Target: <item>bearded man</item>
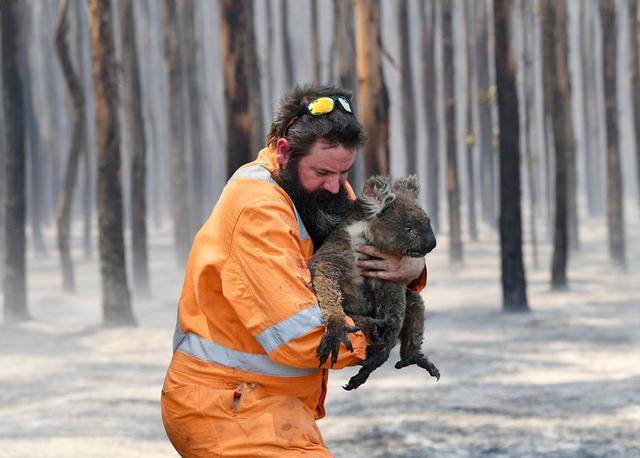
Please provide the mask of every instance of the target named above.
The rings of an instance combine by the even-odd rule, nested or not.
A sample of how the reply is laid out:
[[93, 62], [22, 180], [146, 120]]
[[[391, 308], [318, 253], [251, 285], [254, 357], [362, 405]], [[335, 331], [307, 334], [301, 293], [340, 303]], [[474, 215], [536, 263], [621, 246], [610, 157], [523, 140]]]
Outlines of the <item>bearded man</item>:
[[[229, 180], [211, 214], [194, 239], [185, 274], [173, 344], [174, 352], [162, 389], [161, 404], [165, 431], [177, 451], [184, 456], [332, 456], [323, 441], [315, 421], [323, 416], [330, 360], [320, 367], [316, 352], [325, 330], [307, 265], [315, 250], [340, 221], [351, 199], [355, 197], [346, 177], [366, 136], [352, 109], [349, 92], [331, 86], [308, 86], [291, 90], [280, 103], [268, 137], [268, 147], [260, 151], [256, 160], [239, 168]], [[364, 276], [402, 282], [415, 291], [423, 288], [427, 277], [423, 259], [388, 256], [367, 245], [358, 249], [376, 259], [358, 262]], [[356, 365], [366, 358], [367, 339], [348, 316], [346, 326], [352, 329], [349, 348], [342, 344], [334, 369]]]

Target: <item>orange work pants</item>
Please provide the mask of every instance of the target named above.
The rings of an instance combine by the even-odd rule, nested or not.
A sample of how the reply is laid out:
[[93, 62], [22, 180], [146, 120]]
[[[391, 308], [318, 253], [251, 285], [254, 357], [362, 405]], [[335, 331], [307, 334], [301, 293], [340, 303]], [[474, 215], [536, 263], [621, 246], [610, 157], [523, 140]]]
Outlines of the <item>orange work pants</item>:
[[177, 382], [168, 376], [161, 397], [163, 423], [168, 436], [176, 450], [184, 457], [287, 457], [298, 456], [329, 457], [333, 456], [325, 446], [311, 410], [299, 397], [268, 394], [259, 384], [243, 384], [235, 388], [214, 389], [198, 385]]

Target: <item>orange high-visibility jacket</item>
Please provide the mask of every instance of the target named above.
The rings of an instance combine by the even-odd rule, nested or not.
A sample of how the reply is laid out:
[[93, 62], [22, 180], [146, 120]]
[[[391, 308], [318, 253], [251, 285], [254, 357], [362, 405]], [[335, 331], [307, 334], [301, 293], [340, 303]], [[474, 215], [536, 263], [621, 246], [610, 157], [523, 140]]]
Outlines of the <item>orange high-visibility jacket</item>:
[[[320, 369], [316, 352], [324, 332], [321, 313], [311, 286], [311, 279], [307, 264], [313, 253], [312, 241], [290, 198], [271, 177], [278, 168], [274, 151], [266, 148], [259, 153], [257, 160], [242, 167], [231, 177], [212, 213], [195, 237], [186, 269], [174, 340], [174, 353], [165, 381], [162, 398], [163, 418], [168, 435], [181, 454], [198, 457], [197, 449], [204, 455], [227, 454], [263, 456], [254, 449], [246, 450], [249, 435], [264, 451], [284, 440], [286, 447], [272, 450], [275, 457], [289, 446], [296, 450], [317, 447], [318, 456], [328, 456], [314, 420], [323, 417], [329, 361]], [[220, 417], [263, 418], [274, 399], [281, 399], [280, 406], [268, 414], [273, 428], [274, 417], [283, 417], [282, 404], [291, 411], [293, 402], [302, 413], [292, 426], [287, 420], [276, 433], [253, 423], [232, 431]], [[366, 340], [361, 331], [348, 335], [355, 349], [352, 353], [342, 344], [335, 368], [354, 365], [365, 358]], [[189, 426], [204, 416], [212, 418], [211, 425]], [[417, 287], [421, 289], [427, 277], [424, 273]]]

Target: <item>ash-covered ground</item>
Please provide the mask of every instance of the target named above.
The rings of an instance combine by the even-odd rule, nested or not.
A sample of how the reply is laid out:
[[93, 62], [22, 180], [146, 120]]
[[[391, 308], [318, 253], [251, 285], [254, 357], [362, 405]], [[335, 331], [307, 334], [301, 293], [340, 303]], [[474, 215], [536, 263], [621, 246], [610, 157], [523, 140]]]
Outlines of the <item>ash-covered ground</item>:
[[[627, 237], [628, 272], [618, 272], [608, 262], [605, 222], [596, 220], [583, 231], [581, 251], [572, 254], [569, 273], [570, 291], [559, 293], [549, 291], [550, 244], [541, 244], [539, 269], [532, 266], [531, 246], [526, 245], [527, 273], [531, 314], [509, 314], [501, 312], [500, 263], [496, 236], [485, 231], [480, 242], [465, 244], [465, 265], [449, 265], [446, 234], [439, 236], [438, 247], [428, 258], [429, 280], [424, 296], [428, 309], [425, 351], [438, 366], [443, 376], [438, 383], [419, 368], [393, 369], [398, 352], [357, 391], [348, 393], [340, 388], [357, 369], [332, 371], [327, 399], [327, 417], [319, 422], [326, 441], [337, 457], [516, 457], [539, 456], [562, 457], [640, 457], [640, 227], [630, 225]], [[175, 268], [168, 234], [155, 234], [151, 240], [152, 300], [134, 300], [139, 327], [107, 329], [101, 327], [99, 268], [95, 260], [76, 262], [78, 294], [61, 293], [56, 252], [46, 257], [30, 254], [28, 290], [32, 321], [17, 326], [0, 323], [0, 457], [109, 457], [113, 456], [158, 457], [176, 456], [163, 431], [159, 408], [159, 394], [170, 352], [182, 272]]]

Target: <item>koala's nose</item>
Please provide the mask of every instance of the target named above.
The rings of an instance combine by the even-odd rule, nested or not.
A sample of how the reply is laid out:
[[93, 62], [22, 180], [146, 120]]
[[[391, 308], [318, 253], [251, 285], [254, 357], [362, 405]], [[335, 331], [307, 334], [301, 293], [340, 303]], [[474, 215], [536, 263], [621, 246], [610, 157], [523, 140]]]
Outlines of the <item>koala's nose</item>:
[[431, 252], [436, 246], [436, 240], [435, 235], [433, 231], [429, 231], [426, 235], [424, 239], [425, 250], [427, 254], [428, 253]]

